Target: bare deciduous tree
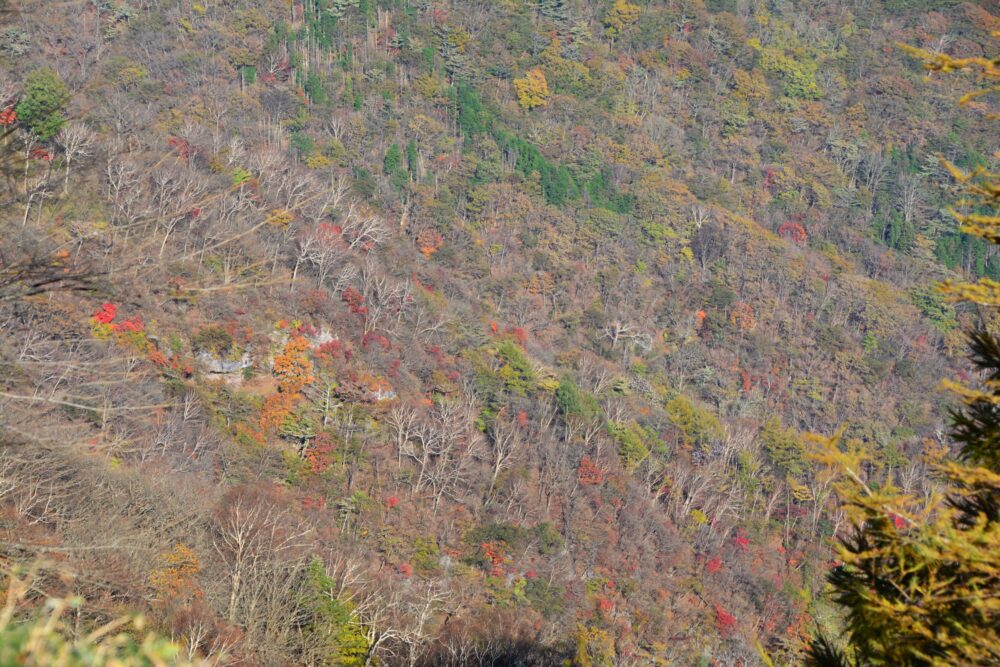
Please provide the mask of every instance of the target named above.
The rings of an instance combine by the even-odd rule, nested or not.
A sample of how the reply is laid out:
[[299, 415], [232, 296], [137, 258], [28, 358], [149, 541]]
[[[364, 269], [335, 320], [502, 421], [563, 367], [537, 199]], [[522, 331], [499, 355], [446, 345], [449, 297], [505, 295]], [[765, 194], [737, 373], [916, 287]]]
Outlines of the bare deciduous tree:
[[309, 529], [292, 524], [290, 515], [266, 501], [243, 495], [238, 495], [224, 509], [215, 526], [214, 548], [228, 568], [229, 592], [226, 616], [229, 622], [246, 621], [245, 615], [254, 611], [265, 564], [275, 558], [279, 558], [301, 547]]
[[512, 464], [515, 457], [521, 450], [524, 444], [522, 428], [517, 424], [516, 420], [512, 420], [502, 411], [490, 423], [487, 429], [488, 459], [491, 471], [490, 483], [487, 492], [487, 498], [492, 497], [499, 475]]
[[74, 161], [88, 157], [92, 154], [94, 148], [95, 136], [94, 132], [81, 122], [74, 121], [67, 124], [60, 132], [57, 140], [63, 147], [64, 171], [64, 182], [63, 193], [67, 194], [71, 167]]
[[413, 301], [410, 284], [408, 282], [396, 281], [385, 275], [373, 262], [369, 261], [364, 266], [360, 274], [361, 292], [364, 297], [367, 310], [365, 318], [365, 334], [379, 329], [395, 332]]

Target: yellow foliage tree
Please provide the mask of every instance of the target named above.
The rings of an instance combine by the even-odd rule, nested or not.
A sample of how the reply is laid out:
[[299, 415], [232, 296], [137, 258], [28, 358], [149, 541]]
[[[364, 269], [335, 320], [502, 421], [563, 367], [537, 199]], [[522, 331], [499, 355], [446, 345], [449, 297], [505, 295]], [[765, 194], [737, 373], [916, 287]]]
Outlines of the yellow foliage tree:
[[834, 600], [847, 610], [845, 633], [851, 645], [841, 650], [821, 636], [814, 641], [808, 663], [812, 667], [925, 666], [1000, 665], [1000, 526], [995, 515], [1000, 506], [1000, 473], [990, 467], [929, 460], [948, 486], [921, 499], [902, 492], [890, 482], [878, 487], [864, 480], [863, 454], [856, 449], [843, 447], [839, 437], [822, 441], [816, 458], [841, 474], [835, 487], [854, 526], [839, 542], [836, 553], [842, 564], [829, 575]]
[[294, 215], [289, 211], [282, 209], [274, 209], [268, 216], [266, 220], [267, 223], [272, 226], [282, 228], [288, 227], [294, 219]]
[[547, 106], [550, 95], [550, 91], [544, 73], [539, 69], [535, 68], [526, 72], [524, 77], [513, 80], [518, 102], [522, 108], [529, 111], [536, 108]]
[[628, 2], [625, 0], [616, 0], [613, 6], [609, 10], [604, 19], [605, 31], [605, 35], [613, 41], [620, 36], [626, 27], [634, 23], [638, 20], [641, 11], [639, 6]]
[[576, 646], [574, 656], [571, 663], [573, 667], [611, 667], [615, 662], [616, 655], [613, 637], [607, 632], [599, 628], [578, 625], [575, 640]]

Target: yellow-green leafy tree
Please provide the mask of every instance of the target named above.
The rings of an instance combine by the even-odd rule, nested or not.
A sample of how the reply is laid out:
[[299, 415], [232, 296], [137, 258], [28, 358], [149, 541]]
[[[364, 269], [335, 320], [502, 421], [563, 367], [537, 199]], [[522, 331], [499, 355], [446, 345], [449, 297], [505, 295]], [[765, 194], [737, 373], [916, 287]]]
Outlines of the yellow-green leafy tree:
[[524, 109], [529, 111], [538, 108], [548, 106], [550, 91], [544, 73], [538, 68], [527, 71], [524, 77], [515, 79], [514, 85], [519, 105]]
[[619, 37], [628, 26], [637, 22], [641, 11], [639, 6], [631, 3], [626, 0], [616, 0], [614, 4], [609, 10], [604, 18], [605, 34], [613, 41]]

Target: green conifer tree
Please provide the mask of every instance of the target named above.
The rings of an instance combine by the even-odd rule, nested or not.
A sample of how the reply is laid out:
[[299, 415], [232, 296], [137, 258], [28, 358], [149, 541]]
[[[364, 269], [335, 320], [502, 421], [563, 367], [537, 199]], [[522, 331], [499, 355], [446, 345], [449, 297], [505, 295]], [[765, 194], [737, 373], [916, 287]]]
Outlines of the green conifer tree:
[[30, 73], [26, 78], [24, 95], [16, 107], [17, 116], [22, 123], [43, 142], [54, 137], [65, 125], [66, 119], [61, 111], [70, 99], [70, 93], [58, 74], [52, 68], [43, 68]]

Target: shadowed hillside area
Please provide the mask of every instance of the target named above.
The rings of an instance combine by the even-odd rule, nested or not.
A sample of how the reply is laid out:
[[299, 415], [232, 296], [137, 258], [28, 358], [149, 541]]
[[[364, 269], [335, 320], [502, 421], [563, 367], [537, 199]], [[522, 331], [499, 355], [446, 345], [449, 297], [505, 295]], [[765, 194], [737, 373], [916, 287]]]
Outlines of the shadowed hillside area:
[[319, 665], [335, 667], [961, 666], [1000, 664], [1000, 314], [998, 115], [1000, 20], [995, 3], [945, 0], [0, 0], [0, 594], [0, 663], [32, 665]]

